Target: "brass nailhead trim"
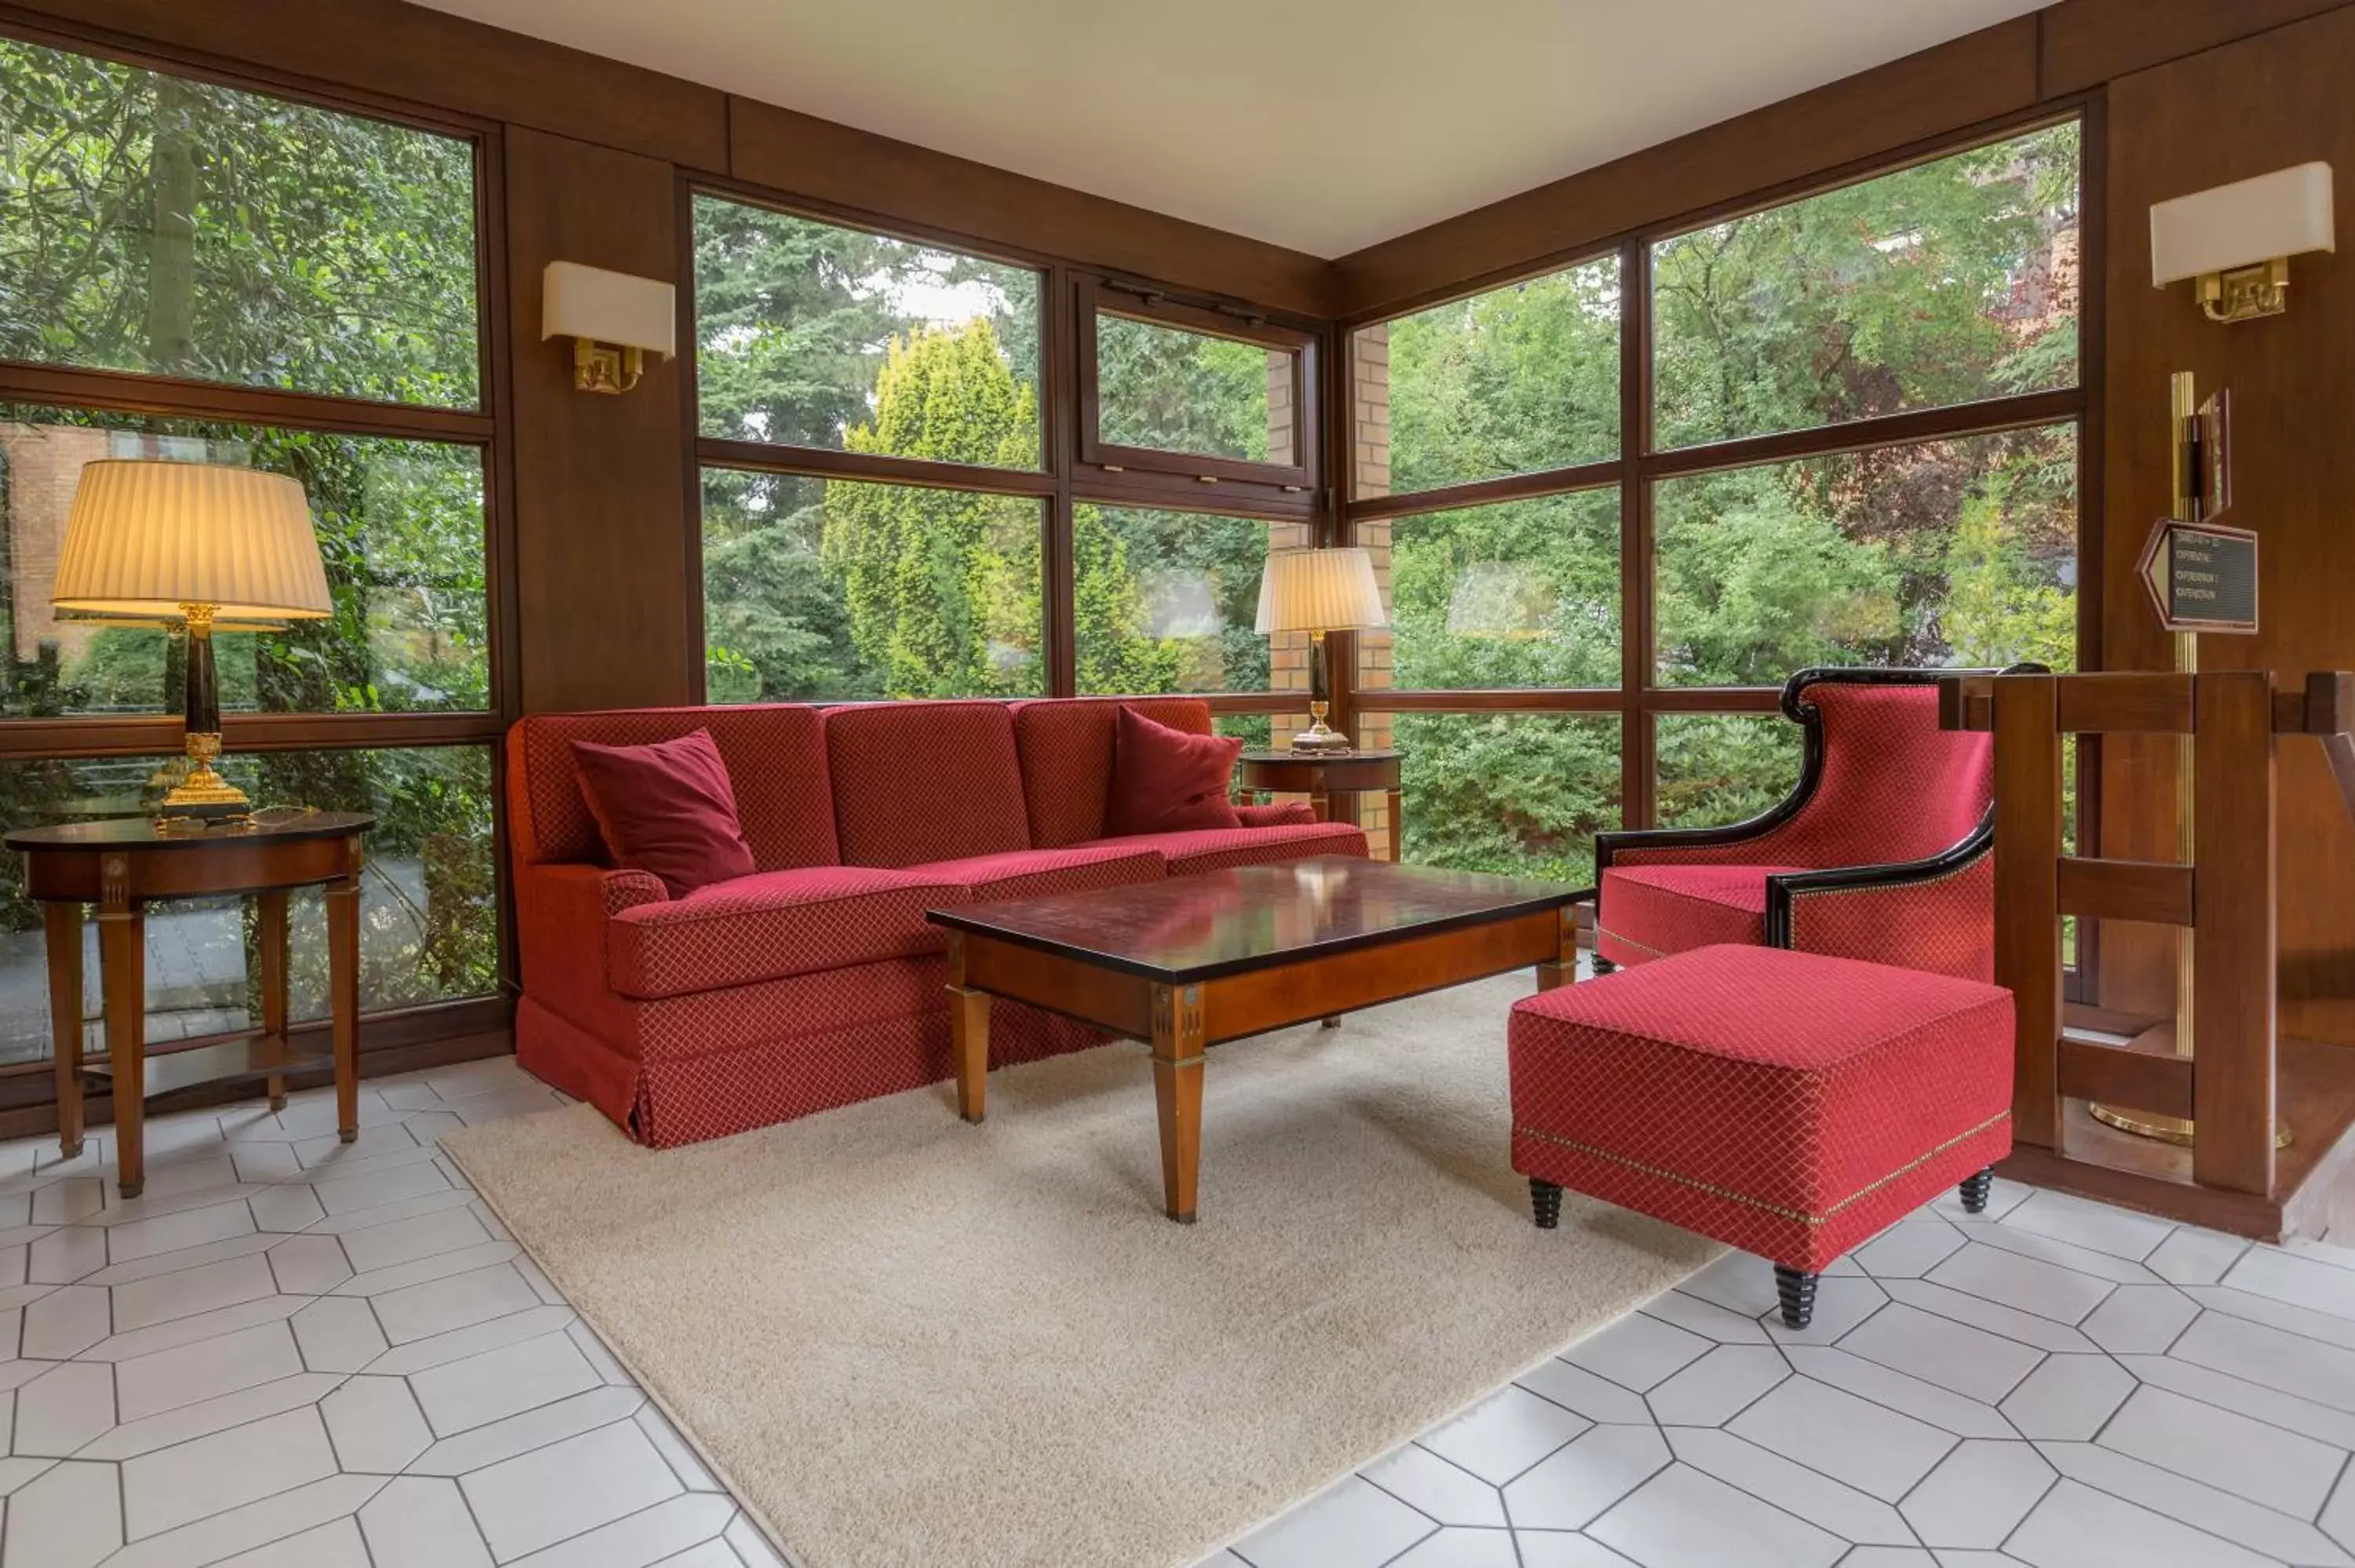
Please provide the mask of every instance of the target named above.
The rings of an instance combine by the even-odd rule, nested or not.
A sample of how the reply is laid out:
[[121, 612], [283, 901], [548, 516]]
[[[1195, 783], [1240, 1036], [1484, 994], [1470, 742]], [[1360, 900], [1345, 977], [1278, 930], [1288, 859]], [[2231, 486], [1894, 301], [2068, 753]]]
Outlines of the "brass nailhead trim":
[[1914, 1171], [1942, 1154], [2007, 1119], [2011, 1115], [2009, 1107], [1838, 1202], [1818, 1215], [1811, 1215], [1560, 1136], [1517, 1124], [1516, 1132], [1543, 1140], [1799, 1224], [1818, 1227], [1849, 1207]]
[[1657, 958], [1668, 956], [1662, 950], [1633, 940], [1602, 927], [1598, 923], [1596, 929], [1598, 938], [1607, 936], [1613, 940], [1638, 949]]

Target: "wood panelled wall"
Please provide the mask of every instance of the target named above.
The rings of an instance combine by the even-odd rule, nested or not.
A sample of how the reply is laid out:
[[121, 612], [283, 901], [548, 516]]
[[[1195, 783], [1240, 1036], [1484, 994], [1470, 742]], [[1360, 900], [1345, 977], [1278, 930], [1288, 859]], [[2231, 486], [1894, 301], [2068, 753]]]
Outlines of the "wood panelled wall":
[[[2355, 666], [2355, 618], [2339, 606], [2355, 574], [2355, 443], [2344, 440], [2355, 368], [2355, 265], [2300, 258], [2287, 320], [2225, 328], [2204, 323], [2183, 291], [2148, 287], [2145, 212], [2151, 200], [2319, 156], [2355, 181], [2355, 13], [2345, 0], [2071, 0], [1330, 262], [390, 0], [0, 0], [0, 15], [387, 110], [428, 110], [500, 128], [503, 228], [497, 240], [507, 376], [508, 536], [499, 540], [525, 710], [676, 701], [692, 690], [695, 546], [678, 362], [649, 367], [645, 384], [622, 399], [573, 394], [562, 347], [538, 339], [539, 269], [555, 257], [676, 279], [682, 180], [711, 175], [835, 208], [1333, 323], [1359, 323], [1597, 249], [1634, 229], [1794, 193], [2005, 122], [2081, 106], [2106, 132], [2087, 198], [2107, 213], [2109, 322], [2088, 328], [2096, 438], [2106, 429], [2105, 502], [2086, 524], [2100, 658], [2118, 667], [2165, 663], [2129, 576], [2135, 545], [2163, 502], [2165, 371], [2189, 367], [2235, 390], [2243, 521], [2264, 535], [2264, 636], [2206, 641], [2211, 665]], [[2285, 1016], [2293, 1031], [2355, 1044], [2355, 842], [2310, 751], [2288, 746], [2283, 775]], [[2114, 747], [2104, 778], [2109, 853], [2170, 832], [2153, 759]], [[2158, 965], [2126, 931], [2115, 945], [2118, 996], [2154, 984]]]
[[[2104, 662], [2114, 668], [2169, 668], [2170, 640], [2156, 628], [2132, 569], [2145, 530], [2169, 508], [2169, 373], [2184, 369], [2232, 395], [2235, 493], [2228, 520], [2260, 534], [2260, 635], [2202, 637], [2201, 668], [2268, 668], [2288, 677], [2311, 669], [2355, 669], [2355, 255], [2312, 254], [2294, 259], [2287, 314], [2227, 326], [2207, 322], [2185, 286], [2152, 288], [2147, 211], [2153, 202], [2313, 159], [2332, 163], [2342, 192], [2355, 182], [2355, 9], [2343, 8], [2115, 80], [2110, 86], [2106, 490], [2110, 547], [2105, 553]], [[2292, 737], [2280, 742], [2280, 916], [2282, 1028], [2289, 1034], [2355, 1045], [2355, 835], [2315, 744]], [[2173, 858], [2172, 744], [2105, 741], [2105, 853]], [[2104, 930], [2104, 1001], [2138, 1011], [2169, 1011], [2172, 941], [2145, 927]], [[2342, 221], [2341, 247], [2355, 241]]]

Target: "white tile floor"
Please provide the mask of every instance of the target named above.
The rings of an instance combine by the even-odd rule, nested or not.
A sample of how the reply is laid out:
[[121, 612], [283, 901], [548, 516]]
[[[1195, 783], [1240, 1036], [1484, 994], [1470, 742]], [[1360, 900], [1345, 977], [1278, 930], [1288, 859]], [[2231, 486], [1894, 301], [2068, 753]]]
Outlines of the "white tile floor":
[[[2094, 1568], [2121, 1565], [2355, 1564], [2355, 1253], [2323, 1246], [2264, 1247], [2000, 1182], [1987, 1215], [1966, 1219], [1951, 1198], [1865, 1245], [1824, 1280], [1814, 1328], [1784, 1331], [1766, 1265], [1734, 1255], [1210, 1560], [1208, 1568]], [[326, 1094], [151, 1123], [147, 1193], [127, 1204], [113, 1193], [106, 1134], [68, 1165], [47, 1139], [0, 1147], [0, 1568], [454, 1568], [525, 1563], [536, 1568], [773, 1568], [780, 1558], [434, 1147], [442, 1130], [559, 1103], [504, 1059], [365, 1085], [360, 1141], [340, 1145]]]
[[1201, 1568], [2254, 1568], [2265, 1563], [2355, 1566], [2355, 1252], [2320, 1245], [2265, 1246], [1998, 1181], [1987, 1215], [1966, 1217], [1951, 1196], [1860, 1248], [1823, 1280], [1815, 1325], [1799, 1334], [1781, 1327], [1768, 1266], [1734, 1254], [1475, 1407], [1244, 1539]]
[[195, 1568], [226, 1563], [254, 1568], [616, 1568], [665, 1562], [680, 1568], [781, 1568], [782, 1560], [435, 1147], [441, 1131], [563, 1103], [505, 1058], [363, 1085], [359, 1140], [340, 1144], [329, 1092], [298, 1096], [280, 1116], [260, 1104], [151, 1121], [145, 1193], [126, 1203], [114, 1191], [111, 1134], [93, 1134], [80, 1160], [60, 1164], [53, 1139], [0, 1145], [0, 1568]]

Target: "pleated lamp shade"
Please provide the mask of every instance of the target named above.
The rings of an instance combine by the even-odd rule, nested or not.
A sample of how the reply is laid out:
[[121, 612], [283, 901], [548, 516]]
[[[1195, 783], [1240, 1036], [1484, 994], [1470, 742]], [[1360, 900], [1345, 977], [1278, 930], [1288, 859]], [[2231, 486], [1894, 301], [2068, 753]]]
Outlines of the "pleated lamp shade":
[[293, 479], [243, 468], [148, 460], [104, 460], [85, 465], [76, 489], [52, 590], [54, 607], [68, 613], [119, 620], [174, 619], [183, 605], [210, 605], [223, 622], [324, 618], [332, 612], [332, 601], [304, 492]]
[[1269, 555], [1264, 567], [1256, 624], [1258, 633], [1382, 629], [1389, 624], [1369, 551], [1360, 547], [1282, 550]]

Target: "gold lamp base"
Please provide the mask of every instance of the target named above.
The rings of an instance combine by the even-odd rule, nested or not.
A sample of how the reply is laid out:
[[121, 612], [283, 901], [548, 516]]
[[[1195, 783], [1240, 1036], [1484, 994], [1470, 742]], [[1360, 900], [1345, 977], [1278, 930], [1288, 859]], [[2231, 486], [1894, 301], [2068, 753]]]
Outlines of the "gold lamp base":
[[1325, 721], [1330, 705], [1324, 701], [1312, 701], [1309, 705], [1312, 720], [1311, 726], [1292, 737], [1290, 747], [1294, 752], [1344, 753], [1353, 749], [1349, 737], [1329, 728]]
[[[2190, 1119], [2159, 1114], [2122, 1109], [2089, 1101], [2088, 1113], [2100, 1123], [2133, 1136], [2181, 1147], [2191, 1147], [2195, 1141], [2195, 1124]], [[2289, 1148], [2293, 1135], [2286, 1126], [2276, 1127], [2275, 1148]]]
[[242, 808], [250, 804], [247, 795], [216, 771], [210, 764], [221, 755], [221, 736], [217, 733], [196, 732], [186, 736], [186, 750], [191, 765], [186, 777], [165, 796], [164, 805], [171, 810]]

